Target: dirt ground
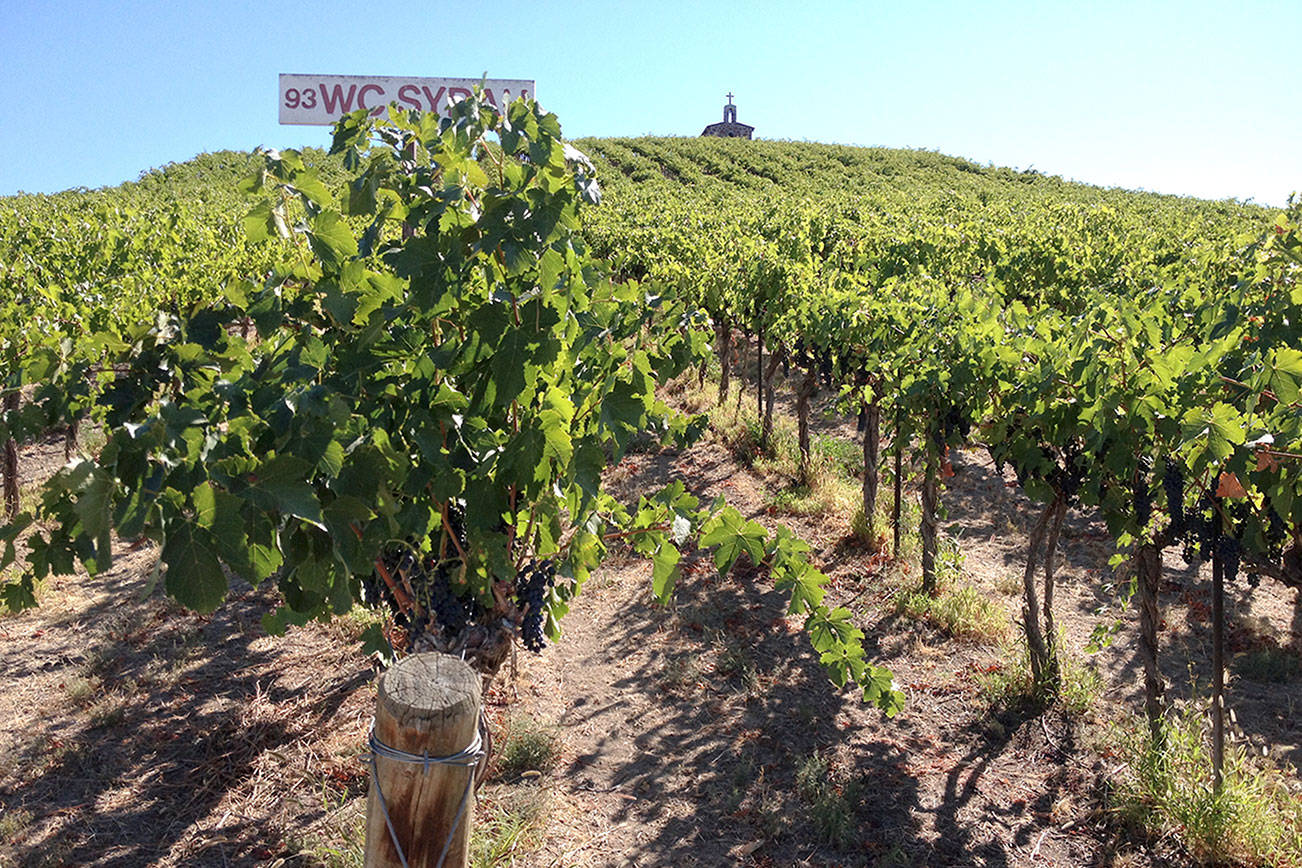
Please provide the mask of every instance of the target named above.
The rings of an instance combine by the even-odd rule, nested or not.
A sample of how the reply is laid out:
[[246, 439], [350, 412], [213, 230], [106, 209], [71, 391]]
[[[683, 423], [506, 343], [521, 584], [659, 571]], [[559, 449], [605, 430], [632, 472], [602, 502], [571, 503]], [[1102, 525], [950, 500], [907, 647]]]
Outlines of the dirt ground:
[[[874, 659], [891, 668], [909, 698], [905, 711], [891, 720], [830, 685], [802, 632], [762, 573], [741, 567], [721, 580], [705, 558], [688, 554], [674, 605], [652, 606], [648, 564], [620, 555], [593, 577], [564, 622], [565, 638], [536, 656], [523, 653], [486, 700], [495, 726], [521, 713], [558, 727], [560, 765], [533, 786], [547, 789], [549, 813], [539, 842], [514, 857], [519, 865], [882, 866], [1185, 864], [1170, 840], [1146, 846], [1126, 839], [1102, 807], [1100, 783], [1118, 770], [1104, 747], [1108, 724], [1140, 708], [1141, 685], [1129, 612], [1113, 646], [1089, 657], [1081, 650], [1095, 625], [1118, 614], [1107, 584], [1111, 543], [1100, 526], [1073, 514], [1064, 532], [1057, 611], [1070, 654], [1098, 670], [1106, 687], [1091, 713], [1033, 715], [991, 708], [978, 689], [979, 676], [1007, 665], [1007, 646], [952, 638], [895, 610], [900, 574], [850, 541], [846, 516], [774, 516], [775, 481], [741, 465], [716, 441], [686, 449], [630, 455], [609, 480], [629, 497], [679, 476], [704, 498], [722, 494], [745, 514], [769, 525], [782, 520], [814, 545], [817, 562], [831, 577], [830, 601], [852, 609]], [[287, 640], [264, 636], [259, 617], [275, 604], [273, 591], [240, 588], [214, 616], [195, 616], [147, 589], [155, 557], [146, 549], [124, 553], [104, 576], [58, 578], [44, 589], [39, 610], [0, 617], [0, 865], [224, 865], [351, 864], [357, 841], [335, 839], [359, 812], [367, 781], [359, 756], [374, 700], [373, 667], [356, 648], [357, 625], [348, 620], [294, 630]], [[1030, 503], [975, 448], [956, 455], [943, 527], [962, 552], [962, 578], [1017, 616]], [[1163, 594], [1163, 667], [1173, 698], [1209, 682], [1208, 579], [1170, 559]], [[1243, 740], [1287, 763], [1302, 762], [1296, 674], [1287, 684], [1233, 678], [1229, 696]], [[1231, 587], [1231, 649], [1237, 654], [1302, 647], [1297, 593], [1266, 580], [1253, 592], [1241, 581]], [[62, 463], [63, 443], [54, 439], [22, 450], [28, 483]], [[854, 424], [820, 415], [816, 426], [823, 434], [852, 437]]]

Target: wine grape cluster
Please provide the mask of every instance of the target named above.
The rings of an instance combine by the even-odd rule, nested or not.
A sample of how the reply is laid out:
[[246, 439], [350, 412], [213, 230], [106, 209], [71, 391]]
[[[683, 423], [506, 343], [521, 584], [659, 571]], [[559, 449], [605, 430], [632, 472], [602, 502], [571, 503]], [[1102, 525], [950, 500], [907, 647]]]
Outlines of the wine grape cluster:
[[[1163, 479], [1170, 521], [1169, 529], [1174, 539], [1183, 541], [1183, 556], [1186, 563], [1206, 562], [1215, 558], [1220, 561], [1225, 581], [1233, 581], [1239, 573], [1243, 548], [1241, 536], [1249, 510], [1246, 503], [1227, 505], [1218, 501], [1208, 493], [1204, 492], [1193, 509], [1187, 512], [1184, 507], [1184, 469], [1177, 461], [1168, 460]], [[1225, 532], [1222, 511], [1229, 520], [1231, 531]], [[1251, 574], [1248, 580], [1255, 588], [1257, 577]]]
[[405, 546], [391, 549], [382, 556], [381, 562], [391, 578], [410, 589], [420, 605], [414, 615], [409, 616], [398, 603], [388, 585], [372, 574], [362, 579], [364, 600], [370, 604], [385, 603], [392, 613], [396, 623], [414, 635], [430, 632], [439, 632], [446, 638], [455, 638], [474, 621], [477, 607], [473, 600], [465, 599], [452, 585], [452, 579], [460, 560], [440, 560], [434, 557], [420, 558], [413, 548]]
[[523, 613], [523, 618], [520, 629], [522, 642], [529, 651], [538, 652], [544, 647], [543, 627], [546, 608], [546, 598], [554, 583], [556, 572], [555, 562], [549, 558], [541, 561], [530, 561], [523, 566], [517, 576], [517, 604]]
[[1183, 557], [1187, 563], [1206, 562], [1212, 558], [1218, 533], [1219, 519], [1214, 499], [1204, 492], [1193, 509], [1185, 514]]
[[1242, 551], [1240, 541], [1233, 536], [1226, 534], [1221, 534], [1217, 540], [1215, 552], [1220, 561], [1222, 568], [1222, 576], [1227, 581], [1232, 581], [1238, 576], [1241, 555]]
[[1087, 471], [1087, 462], [1080, 444], [1073, 440], [1063, 451], [1061, 463], [1056, 467], [1050, 479], [1051, 484], [1066, 500], [1067, 504], [1073, 504], [1077, 499]]
[[455, 636], [467, 627], [472, 620], [473, 606], [456, 593], [449, 584], [449, 572], [447, 562], [432, 563], [427, 561], [424, 575], [426, 579], [421, 586], [425, 596], [424, 612], [431, 625], [435, 626], [448, 636]]
[[817, 357], [819, 379], [823, 387], [830, 390], [834, 388], [835, 384], [833, 361], [831, 354], [823, 350]]
[[959, 435], [956, 439], [965, 441], [968, 437], [972, 426], [969, 418], [956, 406], [951, 405], [947, 411], [942, 421], [942, 430], [945, 443], [955, 442], [955, 435]]
[[1140, 528], [1146, 527], [1151, 519], [1153, 505], [1149, 474], [1151, 469], [1147, 460], [1142, 460], [1137, 470], [1134, 478], [1133, 489], [1133, 500], [1137, 522]]
[[937, 422], [932, 423], [929, 434], [932, 441], [938, 449], [943, 449], [948, 445], [966, 440], [971, 429], [971, 422], [967, 417], [958, 407], [951, 405]]
[[1170, 531], [1176, 538], [1184, 535], [1186, 528], [1186, 518], [1184, 508], [1184, 469], [1180, 462], [1173, 459], [1168, 459], [1163, 476], [1163, 483], [1170, 522]]

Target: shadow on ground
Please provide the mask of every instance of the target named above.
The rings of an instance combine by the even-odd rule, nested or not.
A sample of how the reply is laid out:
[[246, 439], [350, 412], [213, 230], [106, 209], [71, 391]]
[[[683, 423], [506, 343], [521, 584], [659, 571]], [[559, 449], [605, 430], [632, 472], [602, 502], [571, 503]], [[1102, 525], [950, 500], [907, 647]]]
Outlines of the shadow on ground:
[[[15, 746], [0, 773], [0, 808], [6, 816], [23, 818], [8, 847], [15, 863], [132, 866], [147, 864], [259, 865], [283, 846], [286, 808], [302, 781], [277, 780], [259, 794], [258, 774], [279, 751], [290, 766], [290, 746], [319, 737], [349, 698], [371, 679], [370, 667], [356, 653], [348, 666], [343, 641], [308, 629], [274, 643], [263, 640], [258, 618], [272, 605], [270, 595], [243, 587], [212, 617], [197, 616], [156, 595], [141, 599], [140, 565], [128, 559], [96, 579], [68, 579], [89, 602], [40, 628], [32, 649], [11, 646], [0, 656], [5, 684], [28, 688], [33, 704], [19, 730], [2, 733]], [[364, 789], [364, 777], [318, 782], [299, 823], [323, 811], [323, 793], [335, 784], [345, 796]], [[6, 630], [20, 630], [36, 619], [23, 614], [5, 621]], [[282, 772], [291, 779], [313, 773], [288, 766]]]

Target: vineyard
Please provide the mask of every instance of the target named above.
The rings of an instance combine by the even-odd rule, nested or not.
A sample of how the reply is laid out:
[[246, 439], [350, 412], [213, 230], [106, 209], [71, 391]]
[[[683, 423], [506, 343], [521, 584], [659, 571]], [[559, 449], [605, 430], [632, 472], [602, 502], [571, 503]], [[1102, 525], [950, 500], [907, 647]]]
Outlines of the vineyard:
[[[0, 357], [4, 378], [3, 634], [6, 681], [32, 691], [0, 706], [0, 798], [6, 813], [0, 863], [360, 864], [354, 812], [367, 780], [359, 764], [370, 666], [429, 649], [460, 655], [484, 676], [500, 747], [481, 792], [475, 858], [482, 864], [1297, 864], [1302, 861], [1302, 794], [1288, 765], [1300, 758], [1292, 695], [1302, 674], [1302, 338], [1302, 206], [1284, 210], [1096, 188], [924, 152], [758, 141], [648, 138], [563, 141], [556, 117], [520, 101], [504, 112], [468, 99], [449, 118], [348, 116], [330, 151], [206, 155], [114, 189], [7, 198], [0, 210]], [[109, 820], [152, 747], [137, 739], [97, 787], [85, 788], [99, 745], [164, 720], [204, 748], [200, 794], [176, 814]], [[205, 679], [236, 700], [218, 715], [231, 750], [186, 727], [184, 705], [204, 706]], [[308, 785], [274, 780], [290, 744], [301, 750]], [[101, 622], [95, 653], [76, 648], [76, 629]], [[306, 719], [274, 720], [277, 703]]]

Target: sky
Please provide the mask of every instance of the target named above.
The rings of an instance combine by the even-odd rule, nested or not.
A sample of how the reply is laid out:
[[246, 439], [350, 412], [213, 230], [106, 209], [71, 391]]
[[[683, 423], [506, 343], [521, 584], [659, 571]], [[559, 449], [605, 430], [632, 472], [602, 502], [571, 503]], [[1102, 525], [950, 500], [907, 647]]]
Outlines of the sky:
[[557, 114], [567, 136], [695, 135], [721, 117], [725, 93], [735, 93], [739, 121], [755, 126], [755, 137], [922, 149], [1102, 185], [1281, 206], [1302, 184], [1302, 114], [1297, 100], [1296, 27], [1302, 0], [951, 2], [944, 0], [757, 2], [563, 2], [499, 0], [406, 3], [306, 2], [0, 0], [0, 195], [113, 185], [208, 150], [329, 145], [328, 128], [278, 125], [277, 75], [296, 73], [533, 79], [542, 105]]

